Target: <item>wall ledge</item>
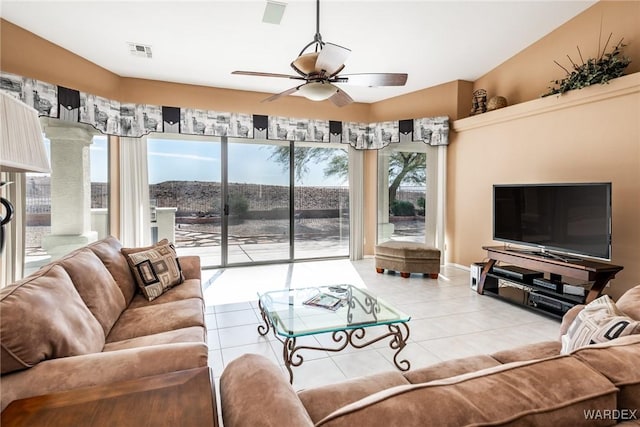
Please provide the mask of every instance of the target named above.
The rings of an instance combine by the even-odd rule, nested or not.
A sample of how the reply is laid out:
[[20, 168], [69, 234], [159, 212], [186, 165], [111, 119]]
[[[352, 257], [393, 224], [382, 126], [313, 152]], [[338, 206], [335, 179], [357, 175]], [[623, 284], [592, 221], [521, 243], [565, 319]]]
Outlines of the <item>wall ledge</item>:
[[595, 85], [579, 90], [574, 90], [561, 95], [555, 95], [528, 101], [478, 115], [453, 121], [451, 128], [454, 132], [462, 132], [474, 129], [506, 122], [577, 106], [640, 92], [640, 72], [617, 78], [604, 85]]

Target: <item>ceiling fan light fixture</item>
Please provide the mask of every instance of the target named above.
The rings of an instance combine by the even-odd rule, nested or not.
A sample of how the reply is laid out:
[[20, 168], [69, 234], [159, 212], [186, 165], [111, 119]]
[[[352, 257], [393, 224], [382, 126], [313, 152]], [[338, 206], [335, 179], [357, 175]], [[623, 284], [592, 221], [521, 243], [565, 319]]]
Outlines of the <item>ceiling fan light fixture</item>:
[[297, 72], [303, 76], [306, 76], [315, 71], [315, 66], [318, 56], [318, 52], [313, 52], [311, 53], [302, 54], [291, 63], [292, 68]]
[[329, 83], [323, 82], [311, 82], [303, 85], [299, 88], [299, 92], [308, 99], [315, 101], [322, 101], [328, 99], [338, 91], [337, 87]]

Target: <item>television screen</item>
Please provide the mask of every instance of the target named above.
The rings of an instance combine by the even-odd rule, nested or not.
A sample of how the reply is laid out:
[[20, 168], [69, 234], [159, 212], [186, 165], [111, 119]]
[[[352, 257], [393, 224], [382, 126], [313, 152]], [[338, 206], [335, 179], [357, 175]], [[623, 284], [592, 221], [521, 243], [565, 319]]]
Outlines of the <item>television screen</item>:
[[493, 236], [495, 240], [537, 247], [542, 249], [572, 254], [578, 254], [610, 260], [611, 232], [611, 183], [579, 183], [575, 184], [535, 184], [513, 185], [493, 185]]

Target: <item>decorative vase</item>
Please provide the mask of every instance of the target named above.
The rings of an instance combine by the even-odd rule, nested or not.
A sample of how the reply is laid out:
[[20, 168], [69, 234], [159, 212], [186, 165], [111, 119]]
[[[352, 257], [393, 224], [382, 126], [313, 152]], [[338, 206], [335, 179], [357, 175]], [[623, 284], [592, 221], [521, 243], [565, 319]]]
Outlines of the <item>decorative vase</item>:
[[508, 105], [507, 100], [505, 97], [499, 96], [495, 96], [491, 98], [490, 98], [487, 104], [487, 111], [491, 111], [505, 107]]

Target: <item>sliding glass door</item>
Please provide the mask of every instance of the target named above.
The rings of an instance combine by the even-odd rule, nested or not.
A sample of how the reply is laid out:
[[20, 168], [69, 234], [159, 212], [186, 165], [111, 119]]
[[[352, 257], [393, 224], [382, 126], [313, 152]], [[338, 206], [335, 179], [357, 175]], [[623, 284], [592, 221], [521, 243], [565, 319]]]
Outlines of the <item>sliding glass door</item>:
[[296, 142], [294, 150], [295, 179], [294, 194], [295, 207], [294, 222], [294, 235], [295, 259], [304, 259], [343, 256], [349, 256], [349, 166], [347, 149], [344, 145], [306, 144]]
[[222, 264], [222, 221], [223, 217], [222, 194], [222, 148], [219, 140], [199, 138], [186, 138], [180, 135], [181, 139], [147, 138], [148, 148], [149, 191], [151, 212], [151, 234], [153, 242], [166, 238], [174, 243], [179, 255], [199, 255], [203, 266], [217, 266]]
[[272, 261], [288, 261], [291, 256], [290, 179], [289, 156], [291, 143], [273, 144], [239, 141], [232, 141], [227, 146], [226, 193], [226, 204], [228, 208], [227, 223], [227, 257], [225, 264], [241, 264]]
[[152, 238], [157, 241], [165, 237], [174, 242], [179, 255], [200, 255], [203, 267], [212, 267], [323, 258], [349, 255], [349, 193], [347, 148], [339, 144], [306, 144], [295, 142], [250, 141], [245, 139], [191, 137], [177, 136], [174, 140], [163, 134], [162, 138], [148, 137], [149, 187], [150, 194]]

